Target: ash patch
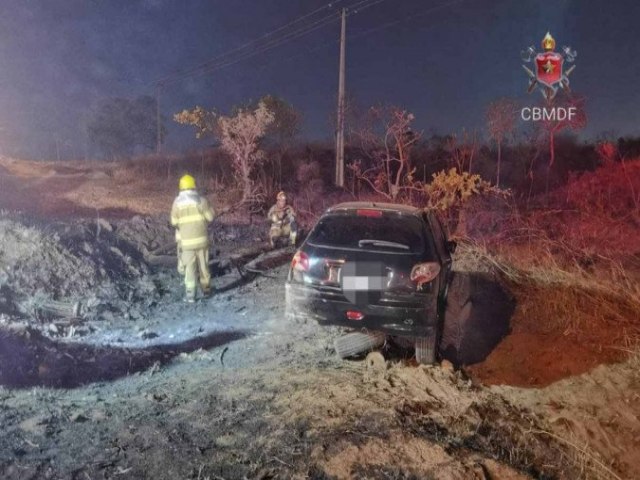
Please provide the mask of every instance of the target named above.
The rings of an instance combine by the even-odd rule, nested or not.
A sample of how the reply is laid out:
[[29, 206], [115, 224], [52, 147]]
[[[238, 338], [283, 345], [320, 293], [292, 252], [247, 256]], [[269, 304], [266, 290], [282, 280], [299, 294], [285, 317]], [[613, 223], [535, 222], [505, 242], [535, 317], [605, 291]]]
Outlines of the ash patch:
[[[58, 309], [67, 304], [72, 312], [75, 304], [82, 304], [82, 320], [139, 320], [147, 318], [164, 299], [175, 301], [180, 298], [181, 281], [171, 261], [165, 266], [149, 266], [148, 258], [158, 251], [170, 260], [175, 256], [175, 231], [164, 216], [139, 217], [111, 222], [101, 218], [64, 223], [44, 223], [31, 219], [5, 215], [0, 217], [0, 313], [8, 317], [35, 320], [39, 323], [51, 324], [52, 318], [42, 314], [40, 306], [52, 304]], [[214, 221], [210, 233], [213, 241], [212, 258], [224, 251], [233, 252], [241, 245], [261, 240], [260, 235], [267, 230], [260, 223], [229, 225]], [[59, 328], [50, 330], [55, 333]]]
[[81, 301], [86, 308], [85, 314], [90, 318], [95, 318], [106, 306], [120, 314], [130, 311], [130, 302], [140, 301], [153, 302], [157, 296], [157, 288], [149, 277], [150, 272], [140, 251], [98, 222], [82, 222], [67, 224], [34, 225], [4, 217], [0, 219], [0, 258], [2, 262], [0, 269], [0, 313], [33, 317], [37, 305], [50, 300], [76, 302]]
[[217, 332], [180, 343], [153, 346], [139, 349], [122, 348], [107, 346], [101, 347], [92, 345], [55, 342], [43, 336], [38, 331], [28, 328], [18, 332], [0, 331], [0, 384], [10, 387], [24, 388], [38, 386], [61, 388], [72, 388], [98, 381], [110, 381], [151, 368], [158, 368], [182, 353], [189, 353], [201, 349], [211, 349], [242, 338], [247, 334], [241, 331]]

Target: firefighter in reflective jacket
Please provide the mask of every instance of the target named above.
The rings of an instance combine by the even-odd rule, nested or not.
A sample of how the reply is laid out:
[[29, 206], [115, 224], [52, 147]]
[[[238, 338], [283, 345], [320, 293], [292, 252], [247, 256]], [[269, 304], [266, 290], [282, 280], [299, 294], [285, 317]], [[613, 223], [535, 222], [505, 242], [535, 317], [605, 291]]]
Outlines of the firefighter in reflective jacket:
[[206, 225], [214, 219], [214, 212], [206, 198], [199, 195], [196, 190], [195, 179], [190, 175], [184, 175], [179, 182], [179, 194], [174, 201], [171, 212], [171, 223], [176, 229], [176, 239], [178, 251], [178, 271], [184, 275], [185, 289], [185, 301], [194, 303], [196, 296], [198, 279], [204, 295], [208, 295], [210, 291], [209, 252], [209, 243]]
[[285, 193], [281, 191], [276, 196], [277, 203], [269, 209], [267, 216], [271, 224], [269, 235], [271, 248], [275, 248], [277, 240], [281, 238], [288, 238], [290, 244], [295, 245], [297, 233], [297, 226], [295, 218], [295, 212], [292, 207], [286, 204], [287, 197]]

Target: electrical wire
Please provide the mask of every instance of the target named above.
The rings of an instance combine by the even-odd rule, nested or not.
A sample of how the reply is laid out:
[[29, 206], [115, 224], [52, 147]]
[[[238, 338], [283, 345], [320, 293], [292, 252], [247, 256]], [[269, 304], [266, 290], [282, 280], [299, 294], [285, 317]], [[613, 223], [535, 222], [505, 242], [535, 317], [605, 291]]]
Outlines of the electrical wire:
[[[401, 23], [421, 17], [425, 15], [452, 5], [465, 2], [470, 0], [455, 0], [432, 7], [426, 10], [420, 10], [400, 19], [364, 31], [349, 35], [347, 35], [347, 41], [357, 39], [384, 29], [392, 27]], [[282, 60], [287, 61], [301, 57], [307, 56], [312, 53], [339, 44], [339, 40], [334, 40], [323, 44], [313, 48], [308, 49], [301, 53], [295, 54]]]
[[[166, 77], [162, 80], [157, 82], [163, 86], [183, 79], [189, 77], [201, 75], [216, 70], [235, 64], [246, 59], [260, 54], [308, 34], [333, 22], [339, 17], [334, 13], [300, 29], [290, 32], [285, 35], [267, 42], [232, 58], [212, 63], [203, 64], [171, 77]], [[229, 55], [224, 55], [221, 57], [229, 57]]]
[[[193, 68], [194, 69], [216, 62], [232, 54], [245, 49], [260, 41], [270, 37], [279, 32], [306, 19], [311, 17], [325, 9], [330, 8], [334, 5], [345, 0], [336, 0], [317, 9], [271, 31], [270, 31], [263, 35], [246, 43], [221, 54]], [[189, 69], [183, 72], [178, 72], [162, 78], [154, 83], [161, 83], [174, 76], [189, 72], [189, 71], [193, 69]]]
[[422, 10], [417, 13], [413, 13], [403, 18], [369, 29], [365, 31], [354, 34], [349, 37], [349, 39], [357, 38], [394, 26], [403, 22], [412, 20], [426, 15], [434, 12], [441, 9], [457, 4], [462, 3], [469, 0], [454, 0], [426, 9], [427, 10]]
[[[339, 16], [334, 12], [291, 32], [286, 33], [264, 42], [264, 40], [306, 19], [310, 18], [325, 9], [331, 8], [343, 0], [336, 0], [335, 2], [329, 3], [324, 6], [294, 20], [253, 40], [220, 55], [193, 68], [164, 77], [153, 83], [158, 87], [173, 83], [185, 78], [199, 75], [230, 66], [306, 35], [335, 21]], [[345, 7], [349, 15], [361, 12], [386, 0], [360, 0]], [[232, 54], [246, 50], [253, 45], [257, 46], [242, 53], [238, 56], [228, 59]]]

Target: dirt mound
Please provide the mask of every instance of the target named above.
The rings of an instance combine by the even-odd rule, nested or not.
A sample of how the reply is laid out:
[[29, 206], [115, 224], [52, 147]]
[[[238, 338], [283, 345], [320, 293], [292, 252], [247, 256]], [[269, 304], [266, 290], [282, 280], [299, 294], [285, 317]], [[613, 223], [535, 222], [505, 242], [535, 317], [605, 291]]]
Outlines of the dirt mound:
[[[170, 226], [168, 213], [163, 215], [143, 216], [137, 215], [128, 220], [119, 220], [108, 224], [116, 233], [118, 237], [134, 245], [145, 255], [161, 249], [161, 253], [173, 253], [175, 246], [175, 229]], [[256, 242], [264, 241], [267, 231], [266, 222], [246, 224], [238, 223], [227, 223], [229, 216], [215, 218], [209, 229], [210, 239], [212, 243], [212, 253], [215, 254], [215, 249], [220, 248], [225, 251], [238, 249], [240, 245], [250, 244]]]
[[[83, 320], [139, 319], [152, 314], [152, 308], [169, 293], [171, 302], [180, 299], [181, 293], [170, 288], [182, 284], [175, 276], [175, 232], [165, 215], [143, 217], [137, 215], [127, 220], [110, 221], [104, 218], [61, 223], [45, 223], [5, 213], [0, 218], [0, 314], [41, 320], [42, 306], [68, 304], [76, 316], [74, 304], [80, 303]], [[212, 241], [211, 256], [213, 260], [237, 252], [239, 245], [259, 243], [266, 230], [261, 223], [230, 225], [216, 219], [210, 229]], [[164, 268], [150, 261], [158, 254], [168, 260]]]
[[12, 315], [19, 314], [29, 316], [33, 314], [36, 304], [50, 300], [81, 301], [90, 313], [96, 313], [96, 307], [102, 304], [146, 298], [153, 298], [156, 292], [153, 284], [148, 278], [149, 270], [138, 250], [99, 223], [76, 223], [64, 225], [45, 225], [28, 224], [18, 220], [2, 217], [0, 221], [0, 257], [2, 261], [0, 272], [0, 312]]
[[[497, 285], [504, 285], [509, 299], [496, 288], [482, 288], [472, 295], [468, 318], [477, 317], [471, 328], [468, 345], [478, 345], [477, 336], [483, 337], [502, 328], [507, 321], [508, 333], [497, 345], [493, 343], [489, 356], [481, 361], [457, 362], [470, 366], [466, 369], [474, 378], [486, 384], [497, 385], [502, 384], [529, 387], [545, 386], [562, 379], [588, 372], [599, 365], [619, 362], [628, 358], [628, 346], [633, 339], [640, 336], [639, 298], [609, 275], [595, 275], [580, 271], [569, 271], [550, 266], [535, 266], [525, 270], [510, 262], [511, 257], [494, 255], [481, 248], [463, 244], [458, 251], [455, 268], [474, 272], [470, 278], [487, 278]], [[443, 350], [445, 357], [457, 363], [448, 353], [445, 344]], [[472, 293], [477, 282], [471, 282], [468, 287]], [[463, 321], [459, 326], [463, 335], [465, 326]], [[512, 301], [513, 307], [507, 308]]]
[[[594, 467], [598, 467], [592, 472], [594, 478], [640, 478], [640, 403], [640, 372], [640, 356], [635, 355], [627, 362], [615, 365], [601, 365], [589, 373], [559, 381], [544, 389], [524, 389], [509, 387], [492, 387], [493, 391], [497, 392], [514, 402], [533, 411], [538, 415], [549, 420], [553, 428], [554, 435], [572, 448], [574, 457], [577, 461], [591, 460]], [[618, 477], [610, 470], [618, 471]]]
[[[289, 429], [303, 426], [305, 440], [313, 444], [308, 460], [329, 478], [442, 478], [447, 479], [470, 478], [576, 478], [576, 472], [569, 462], [562, 446], [538, 433], [547, 430], [544, 422], [529, 411], [520, 408], [501, 396], [475, 386], [462, 375], [434, 367], [407, 368], [396, 364], [376, 378], [364, 376], [358, 379], [354, 372], [323, 372], [324, 378], [298, 376], [295, 380], [300, 387], [293, 395], [277, 397], [274, 408], [287, 410]], [[367, 472], [379, 471], [389, 467], [388, 475], [368, 476]]]
[[103, 227], [115, 232], [117, 237], [135, 246], [143, 255], [147, 255], [161, 247], [169, 245], [173, 250], [175, 243], [175, 236], [174, 229], [170, 226], [168, 216], [141, 216], [137, 215], [128, 220], [122, 220], [110, 223], [106, 221], [101, 222]]
[[615, 292], [602, 289], [589, 288], [585, 285], [555, 282], [549, 283], [535, 282], [530, 279], [523, 283], [513, 283], [511, 288], [517, 300], [514, 314], [511, 320], [511, 332], [498, 346], [485, 361], [469, 368], [473, 376], [488, 384], [504, 384], [522, 386], [545, 386], [564, 378], [581, 374], [601, 365], [623, 361], [628, 355], [624, 348], [629, 339], [640, 334], [637, 305], [630, 299]]

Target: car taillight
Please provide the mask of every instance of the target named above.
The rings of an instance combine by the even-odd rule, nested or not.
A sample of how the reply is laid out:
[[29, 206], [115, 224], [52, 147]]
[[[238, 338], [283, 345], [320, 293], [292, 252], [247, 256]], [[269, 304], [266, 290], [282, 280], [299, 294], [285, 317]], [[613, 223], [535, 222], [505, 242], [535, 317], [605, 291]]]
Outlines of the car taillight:
[[356, 321], [361, 320], [364, 318], [364, 314], [362, 312], [350, 310], [346, 312], [346, 316], [348, 320], [354, 320]]
[[412, 270], [410, 276], [411, 281], [419, 286], [425, 283], [431, 282], [434, 278], [435, 279], [440, 272], [440, 264], [433, 262], [428, 262], [415, 265]]
[[358, 209], [356, 212], [357, 216], [372, 217], [378, 218], [382, 217], [383, 213], [381, 210], [365, 209]]
[[309, 272], [309, 257], [303, 251], [297, 251], [292, 260], [291, 268], [296, 271], [303, 272]]

